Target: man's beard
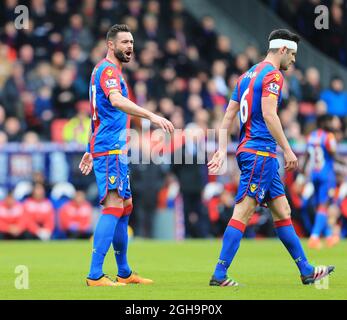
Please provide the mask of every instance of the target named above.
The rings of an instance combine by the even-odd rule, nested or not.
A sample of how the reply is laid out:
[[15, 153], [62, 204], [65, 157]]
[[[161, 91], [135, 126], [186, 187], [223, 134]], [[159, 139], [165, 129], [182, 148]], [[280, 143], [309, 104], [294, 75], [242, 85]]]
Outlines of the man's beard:
[[116, 51], [114, 51], [114, 55], [120, 62], [125, 63], [129, 62], [130, 60], [130, 58], [127, 58], [125, 54], [122, 51], [118, 50]]

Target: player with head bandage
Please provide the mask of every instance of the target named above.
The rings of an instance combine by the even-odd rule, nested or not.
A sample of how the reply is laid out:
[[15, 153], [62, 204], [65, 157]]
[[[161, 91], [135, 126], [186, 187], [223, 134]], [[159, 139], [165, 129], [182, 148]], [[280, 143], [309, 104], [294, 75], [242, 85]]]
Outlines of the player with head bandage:
[[[221, 129], [226, 131], [229, 138], [232, 124], [238, 114], [240, 121], [240, 141], [236, 152], [237, 160], [241, 173], [238, 191], [235, 198], [236, 204], [232, 216], [224, 234], [221, 253], [210, 283], [211, 286], [238, 286], [237, 282], [227, 276], [227, 272], [239, 247], [246, 225], [253, 214], [257, 205], [265, 204], [270, 208], [277, 234], [299, 269], [302, 283], [307, 284], [312, 283], [328, 275], [334, 270], [334, 266], [324, 266], [314, 267], [308, 261], [291, 221], [291, 211], [278, 170], [279, 164], [276, 155], [277, 144], [283, 149], [285, 170], [295, 170], [298, 166], [298, 160], [293, 152], [283, 131], [281, 123], [277, 113], [282, 97], [283, 76], [280, 70], [287, 70], [289, 66], [295, 62], [298, 47], [299, 37], [286, 29], [281, 29], [272, 31], [269, 37], [269, 48], [266, 58], [239, 77], [222, 123]], [[210, 173], [217, 173], [225, 161], [227, 150], [228, 139], [219, 139], [219, 149], [208, 164]]]

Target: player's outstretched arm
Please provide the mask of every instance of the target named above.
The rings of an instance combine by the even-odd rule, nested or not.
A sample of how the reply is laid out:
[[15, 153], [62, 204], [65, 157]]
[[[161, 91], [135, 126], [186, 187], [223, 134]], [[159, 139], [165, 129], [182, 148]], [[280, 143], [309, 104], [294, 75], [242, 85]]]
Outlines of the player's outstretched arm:
[[115, 91], [109, 94], [109, 99], [112, 105], [117, 108], [128, 114], [150, 120], [152, 123], [161, 128], [166, 132], [172, 133], [174, 129], [173, 125], [170, 121], [151, 112], [141, 107], [134, 103], [130, 100], [122, 95], [119, 91]]
[[234, 121], [239, 110], [239, 103], [231, 99], [225, 114], [220, 128], [219, 139], [218, 146], [219, 144], [218, 150], [213, 156], [211, 160], [207, 165], [210, 173], [214, 174], [218, 172], [223, 165], [227, 152], [227, 147], [231, 131], [232, 125]]
[[277, 114], [277, 98], [270, 95], [266, 97], [262, 97], [261, 103], [262, 107], [262, 112], [264, 120], [269, 130], [273, 137], [282, 149], [284, 153], [285, 167], [286, 170], [293, 170], [298, 168], [298, 160], [293, 152], [285, 135], [279, 118]]

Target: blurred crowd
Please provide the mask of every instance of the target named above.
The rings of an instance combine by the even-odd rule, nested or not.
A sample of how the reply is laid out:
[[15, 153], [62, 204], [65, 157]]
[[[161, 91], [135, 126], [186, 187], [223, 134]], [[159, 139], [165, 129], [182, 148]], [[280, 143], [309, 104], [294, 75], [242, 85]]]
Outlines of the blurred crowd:
[[[344, 0], [294, 0], [290, 1], [282, 0], [261, 0], [266, 3], [282, 18], [317, 48], [345, 66], [347, 66], [347, 36], [345, 31], [347, 27], [347, 2]], [[328, 20], [328, 29], [323, 29], [317, 30], [315, 27], [316, 18], [321, 15], [323, 11], [319, 7], [316, 12], [315, 10], [319, 5], [324, 5], [329, 12], [327, 16]], [[322, 19], [318, 18], [319, 24], [322, 24]]]
[[[116, 23], [126, 23], [132, 31], [135, 41], [135, 54], [131, 62], [125, 65], [123, 69], [132, 99], [145, 108], [167, 117], [177, 129], [196, 128], [205, 131], [209, 128], [218, 128], [232, 91], [239, 76], [264, 57], [265, 52], [261, 52], [253, 45], [249, 45], [242, 54], [233, 54], [232, 40], [216, 31], [214, 18], [207, 16], [198, 21], [187, 11], [180, 0], [81, 0], [71, 1], [65, 0], [47, 1], [43, 0], [19, 1], [29, 7], [29, 29], [17, 30], [14, 24], [15, 16], [14, 9], [20, 2], [16, 0], [5, 0], [0, 16], [0, 147], [9, 142], [37, 143], [42, 142], [76, 142], [83, 145], [87, 143], [90, 122], [89, 115], [88, 89], [91, 72], [96, 63], [105, 57], [105, 35], [109, 27]], [[134, 213], [131, 222], [137, 235], [148, 237], [153, 236], [153, 221], [158, 207], [177, 208], [183, 203], [181, 211], [184, 217], [184, 226], [187, 237], [221, 236], [234, 205], [233, 198], [237, 187], [236, 162], [231, 155], [230, 160], [232, 171], [217, 179], [209, 177], [204, 164], [183, 165], [132, 165], [132, 187], [134, 198]], [[305, 136], [314, 128], [317, 115], [328, 113], [335, 116], [334, 121], [339, 143], [347, 143], [347, 93], [344, 82], [337, 75], [331, 79], [330, 87], [322, 88], [319, 70], [308, 66], [305, 70], [292, 66], [285, 74], [282, 105], [278, 111], [286, 134], [292, 145], [305, 145]], [[260, 234], [267, 236], [273, 233], [267, 212], [260, 208], [249, 225], [249, 236]], [[14, 234], [25, 229], [32, 235], [44, 238], [62, 213], [55, 213], [55, 221], [49, 209], [46, 213], [43, 233], [29, 223], [14, 230]], [[29, 217], [33, 215], [26, 208], [34, 208], [37, 200], [28, 199], [29, 205], [17, 204], [10, 193], [0, 206], [18, 206], [18, 215]], [[134, 119], [132, 127], [150, 132], [152, 128], [148, 122]], [[304, 1], [267, 1], [277, 8], [285, 4]], [[233, 141], [238, 141], [237, 127], [232, 132]], [[189, 147], [188, 151], [195, 157], [196, 149]], [[43, 190], [34, 192], [32, 198], [40, 194]], [[188, 147], [183, 145], [178, 148], [184, 150]], [[41, 188], [35, 184], [34, 190]], [[345, 49], [341, 43], [341, 52]]]
[[86, 200], [84, 191], [80, 190], [75, 190], [70, 184], [57, 184], [52, 191], [50, 197], [46, 194], [48, 190], [42, 181], [34, 181], [32, 184], [28, 183], [21, 183], [14, 189], [9, 191], [0, 203], [0, 239], [8, 240], [13, 239], [39, 239], [45, 241], [52, 239], [64, 239], [68, 238], [79, 239], [90, 238], [93, 228], [93, 209], [90, 203]]

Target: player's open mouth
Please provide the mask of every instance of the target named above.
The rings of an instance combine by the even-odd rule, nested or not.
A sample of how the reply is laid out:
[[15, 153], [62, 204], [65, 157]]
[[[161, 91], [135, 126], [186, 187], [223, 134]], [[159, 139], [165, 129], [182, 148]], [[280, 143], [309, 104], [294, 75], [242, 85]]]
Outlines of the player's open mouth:
[[127, 58], [131, 58], [132, 52], [133, 51], [126, 51], [125, 54]]

